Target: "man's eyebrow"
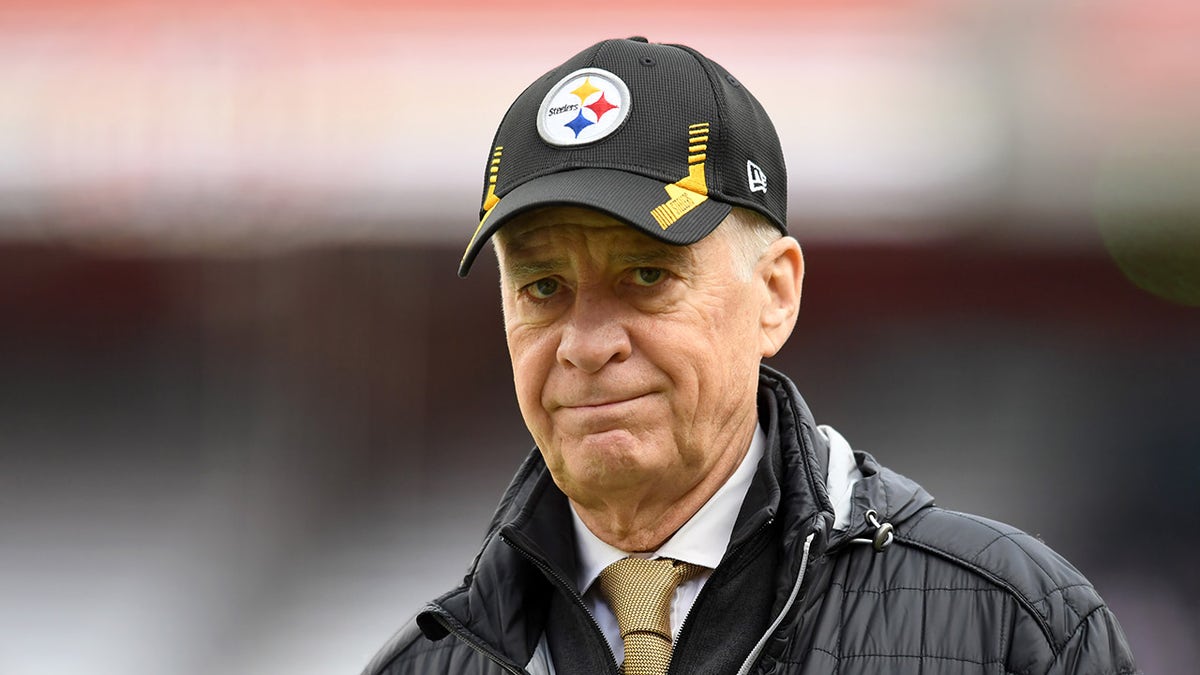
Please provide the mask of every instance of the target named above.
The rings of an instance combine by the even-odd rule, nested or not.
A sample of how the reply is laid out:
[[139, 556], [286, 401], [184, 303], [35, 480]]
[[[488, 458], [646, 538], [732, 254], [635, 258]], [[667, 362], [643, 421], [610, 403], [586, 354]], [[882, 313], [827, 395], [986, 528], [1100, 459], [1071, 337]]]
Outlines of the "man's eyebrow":
[[567, 265], [567, 261], [561, 258], [543, 259], [530, 258], [523, 260], [516, 260], [506, 259], [503, 264], [504, 270], [509, 277], [519, 278], [539, 277], [550, 275], [560, 270]]
[[678, 267], [687, 266], [692, 260], [690, 253], [685, 247], [665, 246], [642, 250], [619, 253], [613, 257], [615, 261], [625, 265], [640, 266], [669, 266]]

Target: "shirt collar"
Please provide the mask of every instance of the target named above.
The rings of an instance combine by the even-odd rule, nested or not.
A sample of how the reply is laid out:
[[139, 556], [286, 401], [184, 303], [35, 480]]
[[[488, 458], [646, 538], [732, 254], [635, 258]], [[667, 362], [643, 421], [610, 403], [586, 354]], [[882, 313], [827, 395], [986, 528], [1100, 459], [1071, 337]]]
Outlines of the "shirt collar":
[[581, 594], [585, 593], [606, 567], [617, 560], [632, 556], [650, 558], [667, 557], [712, 569], [718, 566], [726, 550], [738, 515], [759, 463], [765, 451], [766, 438], [762, 428], [756, 425], [750, 447], [736, 470], [702, 507], [656, 551], [648, 554], [625, 552], [602, 541], [585, 526], [571, 503], [570, 510], [574, 528], [578, 559], [577, 582]]

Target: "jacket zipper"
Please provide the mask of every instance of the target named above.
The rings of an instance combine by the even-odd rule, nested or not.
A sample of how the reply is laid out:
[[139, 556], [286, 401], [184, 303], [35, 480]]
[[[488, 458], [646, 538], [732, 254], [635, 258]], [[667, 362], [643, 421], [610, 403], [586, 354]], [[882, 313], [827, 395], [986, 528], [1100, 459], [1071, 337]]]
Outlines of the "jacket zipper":
[[572, 599], [576, 606], [583, 610], [588, 617], [597, 635], [599, 635], [610, 658], [609, 661], [614, 667], [613, 673], [619, 672], [615, 656], [593, 615], [587, 608], [580, 594], [551, 567], [522, 548], [502, 534], [498, 536], [500, 540], [515, 550], [546, 575], [562, 590]]
[[[700, 599], [700, 594], [695, 599], [685, 615], [679, 628], [678, 637], [673, 644], [673, 648], [682, 643], [689, 627], [689, 620], [695, 609]], [[769, 527], [775, 522], [774, 517], [768, 517], [749, 537], [748, 535], [733, 553], [737, 554], [751, 542], [755, 540]], [[667, 672], [672, 672], [669, 667]]]
[[514, 675], [529, 675], [527, 671], [503, 657], [481, 641], [477, 640], [473, 635], [457, 626], [457, 622], [452, 622], [439, 611], [435, 616], [437, 620], [446, 630], [465, 643], [475, 651], [487, 658], [499, 667]]
[[798, 575], [790, 596], [778, 615], [750, 652], [736, 675], [747, 675], [760, 656], [767, 642], [792, 607], [799, 594], [805, 576], [811, 545], [816, 533], [812, 532], [807, 537], [804, 544], [801, 562]]

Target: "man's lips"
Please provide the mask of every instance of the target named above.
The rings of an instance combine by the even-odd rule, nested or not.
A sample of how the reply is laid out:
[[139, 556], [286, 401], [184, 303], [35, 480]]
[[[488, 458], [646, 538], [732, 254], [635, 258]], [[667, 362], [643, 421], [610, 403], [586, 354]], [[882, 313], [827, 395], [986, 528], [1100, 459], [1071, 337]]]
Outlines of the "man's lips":
[[637, 401], [649, 395], [647, 394], [635, 394], [624, 396], [610, 396], [560, 403], [557, 407], [563, 409], [574, 410], [582, 412], [593, 411], [601, 411]]

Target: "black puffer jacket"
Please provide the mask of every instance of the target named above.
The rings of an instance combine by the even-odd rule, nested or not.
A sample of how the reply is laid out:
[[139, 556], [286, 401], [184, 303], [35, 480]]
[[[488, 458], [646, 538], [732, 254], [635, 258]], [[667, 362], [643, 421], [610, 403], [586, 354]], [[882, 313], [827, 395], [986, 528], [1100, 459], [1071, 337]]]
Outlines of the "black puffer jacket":
[[[1117, 622], [1091, 585], [1072, 566], [1032, 536], [1000, 523], [937, 508], [922, 487], [879, 465], [866, 453], [854, 453], [863, 477], [854, 487], [849, 530], [832, 530], [833, 507], [824, 487], [829, 448], [791, 381], [765, 366], [760, 379], [759, 415], [768, 439], [767, 450], [743, 505], [725, 557], [702, 590], [677, 639], [671, 673], [937, 674], [963, 673], [1112, 675], [1138, 672]], [[549, 673], [564, 675], [618, 672], [615, 660], [574, 588], [574, 543], [567, 503], [535, 450], [520, 469], [498, 508], [483, 547], [460, 586], [430, 603], [381, 650], [364, 675]]]

